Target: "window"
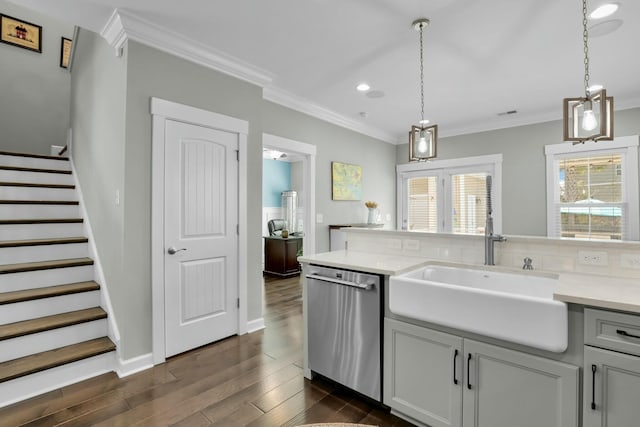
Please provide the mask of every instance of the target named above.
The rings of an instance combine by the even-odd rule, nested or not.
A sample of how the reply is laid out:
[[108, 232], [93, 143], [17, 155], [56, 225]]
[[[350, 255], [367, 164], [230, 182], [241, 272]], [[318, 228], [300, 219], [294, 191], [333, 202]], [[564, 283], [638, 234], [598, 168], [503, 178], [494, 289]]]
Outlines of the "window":
[[398, 204], [398, 228], [409, 231], [432, 232], [444, 232], [464, 234], [484, 234], [487, 201], [486, 176], [493, 176], [492, 200], [493, 204], [494, 232], [501, 232], [501, 154], [449, 160], [437, 160], [424, 163], [414, 163], [397, 166]]
[[545, 146], [545, 153], [547, 157], [547, 232], [549, 236], [556, 237], [598, 240], [638, 240], [638, 137], [616, 138], [612, 143], [603, 142], [596, 145], [586, 145], [558, 144]]

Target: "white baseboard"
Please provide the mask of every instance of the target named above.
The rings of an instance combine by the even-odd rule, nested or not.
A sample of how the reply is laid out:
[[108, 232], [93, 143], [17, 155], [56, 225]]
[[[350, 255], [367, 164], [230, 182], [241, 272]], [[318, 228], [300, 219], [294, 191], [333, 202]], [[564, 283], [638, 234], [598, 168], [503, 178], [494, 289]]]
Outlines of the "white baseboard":
[[118, 364], [116, 371], [119, 377], [122, 378], [136, 373], [153, 367], [153, 353], [149, 353], [140, 356], [125, 360], [118, 358], [117, 362]]
[[265, 318], [260, 318], [252, 320], [251, 320], [247, 322], [247, 331], [248, 333], [252, 333], [261, 330], [265, 328], [264, 319]]

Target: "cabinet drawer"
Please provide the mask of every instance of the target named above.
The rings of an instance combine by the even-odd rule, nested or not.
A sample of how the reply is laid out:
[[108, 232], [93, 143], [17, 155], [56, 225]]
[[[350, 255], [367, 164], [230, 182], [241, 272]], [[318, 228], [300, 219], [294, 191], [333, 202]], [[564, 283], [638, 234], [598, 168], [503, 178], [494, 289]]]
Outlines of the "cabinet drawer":
[[622, 352], [640, 356], [640, 316], [594, 309], [585, 308], [584, 312], [585, 334], [585, 344], [606, 348]]

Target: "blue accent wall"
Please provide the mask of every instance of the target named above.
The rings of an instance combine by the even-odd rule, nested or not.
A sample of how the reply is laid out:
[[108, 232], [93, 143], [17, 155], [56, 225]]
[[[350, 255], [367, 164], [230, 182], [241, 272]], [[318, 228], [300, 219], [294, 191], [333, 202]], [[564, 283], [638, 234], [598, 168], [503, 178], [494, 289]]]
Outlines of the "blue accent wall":
[[279, 161], [268, 159], [263, 159], [263, 207], [281, 207], [281, 192], [291, 190], [291, 164], [288, 162]]

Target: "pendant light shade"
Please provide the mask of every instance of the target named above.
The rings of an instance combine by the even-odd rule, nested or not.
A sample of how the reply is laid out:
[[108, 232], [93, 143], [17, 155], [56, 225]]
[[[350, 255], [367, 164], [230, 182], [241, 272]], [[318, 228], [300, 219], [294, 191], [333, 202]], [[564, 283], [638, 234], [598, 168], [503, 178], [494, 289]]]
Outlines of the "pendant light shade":
[[424, 119], [424, 66], [423, 43], [423, 31], [430, 23], [429, 19], [425, 18], [421, 18], [414, 21], [411, 25], [420, 33], [420, 71], [421, 113], [421, 120], [419, 126], [412, 126], [409, 135], [409, 162], [421, 161], [425, 161], [436, 157], [437, 151], [437, 125], [426, 126], [427, 120]]
[[409, 136], [409, 161], [422, 161], [437, 157], [437, 125], [427, 126], [429, 127], [416, 126], [412, 126]]
[[604, 88], [597, 91], [592, 91], [589, 85], [589, 73], [587, 0], [582, 0], [583, 47], [584, 53], [584, 78], [585, 96], [577, 98], [565, 98], [563, 102], [563, 126], [564, 140], [573, 142], [573, 144], [583, 143], [587, 141], [613, 140], [614, 136], [613, 129], [613, 112], [614, 104], [613, 97], [608, 97]]
[[563, 111], [564, 131], [564, 140], [574, 142], [574, 144], [581, 143], [590, 140], [596, 141], [605, 140], [613, 140], [613, 112], [614, 104], [613, 97], [607, 97], [605, 88], [597, 93], [598, 94], [577, 98], [565, 98]]

